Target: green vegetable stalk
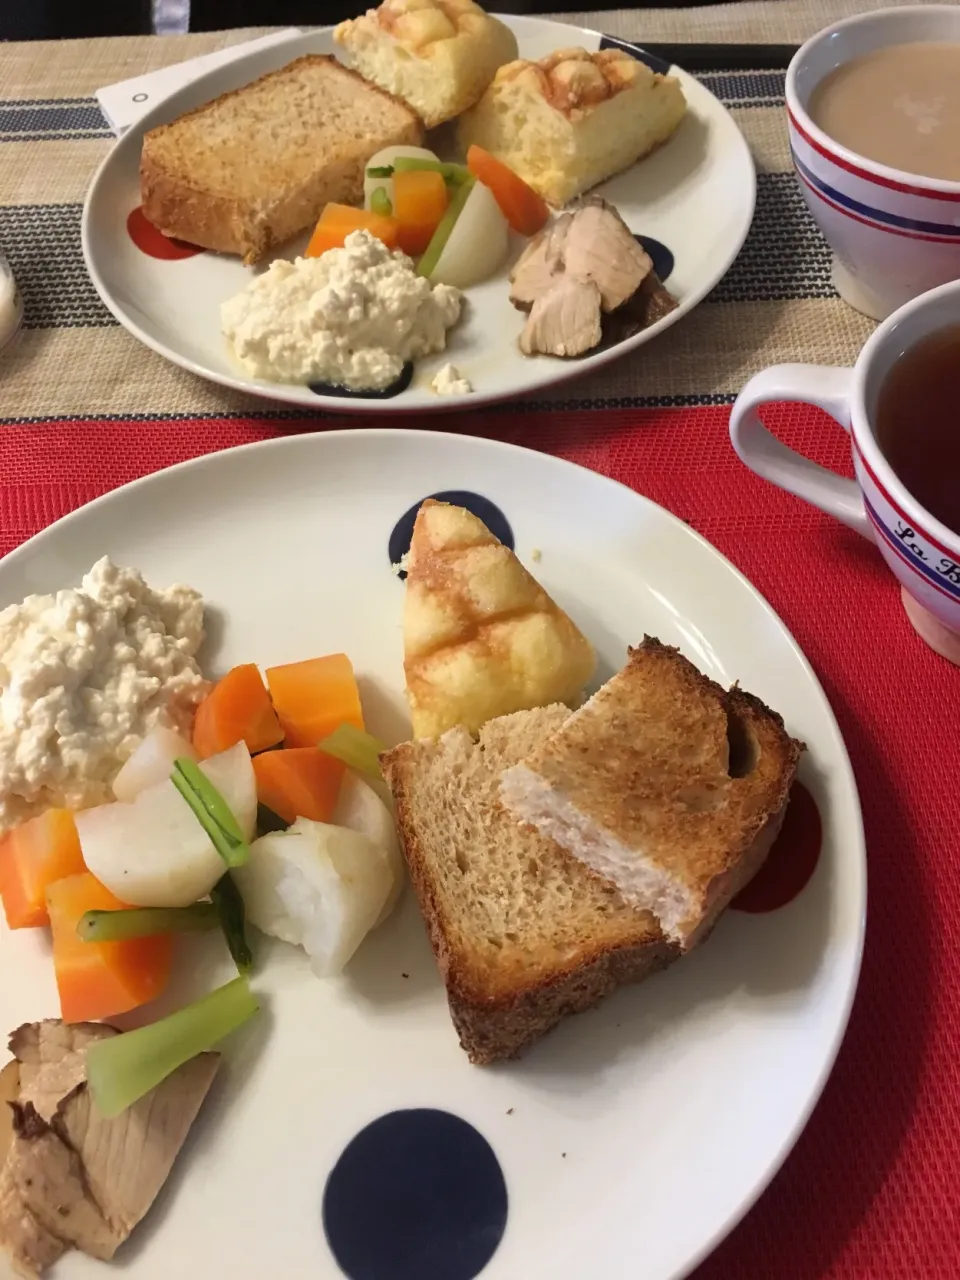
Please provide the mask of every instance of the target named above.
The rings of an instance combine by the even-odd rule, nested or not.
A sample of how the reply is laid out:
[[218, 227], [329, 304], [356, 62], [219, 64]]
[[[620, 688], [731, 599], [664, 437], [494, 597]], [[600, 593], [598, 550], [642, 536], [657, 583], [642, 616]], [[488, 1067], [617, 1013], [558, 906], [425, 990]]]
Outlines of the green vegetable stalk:
[[417, 267], [417, 275], [429, 278], [437, 266], [455, 224], [476, 182], [472, 175], [468, 174], [467, 179], [458, 187], [432, 237], [424, 254]]
[[245, 931], [245, 909], [242, 897], [231, 875], [227, 872], [211, 891], [212, 903], [219, 917], [219, 921], [230, 952], [240, 974], [244, 975], [249, 973], [253, 965], [253, 957]]
[[368, 733], [344, 722], [317, 746], [320, 750], [342, 761], [349, 767], [377, 779], [382, 777], [378, 756], [386, 750], [386, 746]]
[[372, 178], [382, 178], [386, 179], [392, 177], [394, 171], [392, 166], [374, 166], [366, 169], [366, 176]]
[[195, 814], [227, 866], [232, 867], [244, 865], [249, 857], [249, 848], [237, 821], [224, 799], [195, 762], [184, 756], [175, 760], [172, 780], [176, 788]]
[[86, 1055], [87, 1080], [96, 1106], [106, 1119], [114, 1118], [154, 1088], [181, 1066], [199, 1054], [209, 1050], [251, 1018], [259, 1007], [245, 977], [239, 977], [197, 1001], [153, 1024], [94, 1043], [88, 1049]]
[[370, 208], [373, 213], [384, 216], [390, 216], [393, 212], [393, 206], [385, 187], [377, 187], [372, 192], [370, 198]]
[[393, 166], [394, 173], [418, 171], [439, 172], [447, 182], [457, 185], [461, 184], [473, 177], [465, 165], [415, 157], [397, 157]]
[[92, 910], [85, 913], [78, 923], [77, 934], [80, 939], [89, 942], [109, 942], [174, 933], [202, 931], [216, 928], [221, 919], [214, 903], [198, 903], [190, 906], [178, 908], [138, 908], [115, 910]]

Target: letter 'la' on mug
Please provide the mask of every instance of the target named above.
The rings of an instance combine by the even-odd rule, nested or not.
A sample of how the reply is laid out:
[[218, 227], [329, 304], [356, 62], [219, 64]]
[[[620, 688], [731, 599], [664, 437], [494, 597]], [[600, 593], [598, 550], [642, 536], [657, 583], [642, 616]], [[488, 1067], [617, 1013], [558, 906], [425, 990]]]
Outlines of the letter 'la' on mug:
[[[887, 374], [899, 357], [927, 337], [960, 325], [960, 280], [936, 288], [900, 308], [879, 327], [864, 346], [853, 369], [788, 363], [763, 370], [748, 382], [733, 405], [730, 421], [731, 442], [740, 459], [757, 475], [822, 510], [874, 541], [900, 585], [904, 609], [917, 632], [935, 651], [960, 666], [960, 531], [952, 530], [926, 511], [907, 490], [882, 453], [875, 434], [878, 399]], [[843, 478], [787, 447], [764, 427], [758, 411], [762, 405], [776, 402], [799, 402], [821, 407], [850, 433], [856, 480]], [[916, 446], [924, 447], [922, 424], [917, 425]]]

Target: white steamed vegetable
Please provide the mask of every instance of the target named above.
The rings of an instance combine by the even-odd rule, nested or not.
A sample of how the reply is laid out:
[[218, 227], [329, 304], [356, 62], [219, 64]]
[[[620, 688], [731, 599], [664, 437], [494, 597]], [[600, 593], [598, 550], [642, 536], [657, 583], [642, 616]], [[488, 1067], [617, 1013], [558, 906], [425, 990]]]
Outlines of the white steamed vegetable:
[[266, 934], [305, 948], [315, 973], [324, 978], [340, 972], [379, 918], [393, 888], [393, 873], [385, 853], [366, 836], [346, 828], [299, 818], [287, 830], [262, 836], [251, 845], [249, 862], [232, 872], [243, 899], [249, 921]]
[[506, 259], [509, 247], [509, 225], [490, 189], [477, 180], [471, 190], [442, 250], [439, 260], [428, 276], [433, 284], [442, 283], [464, 289], [476, 284], [494, 274]]
[[392, 207], [393, 203], [393, 177], [372, 177], [366, 172], [371, 169], [392, 167], [397, 158], [401, 157], [436, 161], [438, 157], [432, 152], [420, 147], [404, 145], [395, 145], [383, 149], [374, 155], [366, 164], [364, 182], [364, 208], [370, 211], [373, 192], [379, 188], [383, 189]]
[[[124, 903], [143, 907], [185, 907], [206, 896], [225, 872], [225, 864], [200, 822], [171, 781], [167, 780], [139, 792], [130, 804], [119, 801], [78, 812], [75, 817], [84, 861], [88, 869]], [[242, 742], [200, 763], [199, 767], [229, 806], [247, 840], [254, 835], [257, 809], [256, 782], [249, 751]]]
[[348, 770], [343, 779], [336, 806], [331, 818], [333, 824], [354, 830], [366, 836], [378, 846], [386, 858], [393, 877], [391, 890], [376, 925], [382, 923], [397, 904], [405, 881], [405, 869], [392, 813], [373, 787], [352, 771]]
[[113, 783], [113, 791], [117, 800], [129, 803], [143, 790], [170, 778], [175, 760], [181, 756], [197, 761], [199, 756], [192, 744], [170, 728], [158, 726], [150, 731], [120, 770]]

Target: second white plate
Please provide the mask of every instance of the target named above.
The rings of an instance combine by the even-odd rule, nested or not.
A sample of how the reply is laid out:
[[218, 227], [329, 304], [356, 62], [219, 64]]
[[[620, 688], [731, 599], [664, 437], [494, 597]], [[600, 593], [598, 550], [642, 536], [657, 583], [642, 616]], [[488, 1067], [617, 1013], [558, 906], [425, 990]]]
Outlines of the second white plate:
[[[82, 221], [83, 252], [90, 277], [108, 309], [136, 338], [181, 367], [227, 387], [313, 409], [391, 415], [465, 409], [534, 392], [594, 370], [630, 352], [680, 320], [716, 285], [737, 256], [751, 224], [755, 199], [755, 175], [749, 149], [726, 108], [694, 78], [675, 67], [690, 108], [675, 138], [653, 155], [597, 189], [617, 207], [634, 232], [663, 244], [674, 264], [666, 283], [680, 304], [670, 316], [624, 342], [576, 361], [524, 357], [516, 346], [523, 319], [509, 302], [506, 272], [468, 291], [465, 317], [451, 334], [447, 352], [419, 362], [412, 385], [393, 400], [351, 399], [314, 394], [308, 387], [253, 380], [228, 354], [220, 327], [219, 304], [242, 289], [252, 273], [235, 258], [206, 252], [177, 260], [161, 260], [143, 253], [128, 233], [127, 218], [139, 205], [139, 163], [143, 133], [223, 93], [238, 88], [306, 53], [335, 53], [329, 27], [259, 49], [205, 75], [166, 99], [120, 139], [98, 172], [88, 194]], [[541, 19], [505, 17], [516, 33], [521, 56], [531, 58], [577, 44], [592, 51], [612, 42], [599, 33]], [[474, 386], [473, 394], [439, 397], [429, 389], [434, 373], [449, 359]], [[295, 241], [276, 256], [291, 257], [303, 246]]]

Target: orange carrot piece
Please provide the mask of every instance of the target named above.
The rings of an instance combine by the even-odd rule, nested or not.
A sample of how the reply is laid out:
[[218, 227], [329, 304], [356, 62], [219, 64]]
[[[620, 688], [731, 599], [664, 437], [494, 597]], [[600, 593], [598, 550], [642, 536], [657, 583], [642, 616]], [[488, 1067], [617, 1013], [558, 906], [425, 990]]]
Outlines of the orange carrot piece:
[[393, 173], [394, 215], [399, 225], [398, 247], [411, 256], [418, 256], [424, 253], [446, 211], [449, 200], [448, 189], [441, 173], [427, 170], [413, 170]]
[[12, 929], [45, 926], [49, 921], [45, 895], [49, 885], [63, 878], [85, 870], [79, 839], [72, 813], [64, 809], [51, 809], [15, 828], [0, 841], [0, 895], [8, 925]]
[[193, 744], [203, 759], [225, 750], [243, 740], [252, 754], [276, 745], [283, 740], [283, 732], [258, 668], [253, 664], [242, 664], [233, 668], [214, 687], [201, 703], [196, 714], [193, 731]]
[[504, 163], [482, 148], [474, 144], [467, 151], [467, 166], [477, 179], [489, 188], [513, 230], [527, 236], [532, 236], [542, 229], [549, 217], [549, 208], [537, 192]]
[[356, 230], [366, 230], [392, 250], [398, 247], [400, 226], [397, 218], [337, 203], [328, 203], [320, 216], [305, 252], [305, 257], [318, 257], [331, 248], [343, 247], [346, 237]]
[[76, 1022], [104, 1019], [124, 1013], [157, 998], [167, 985], [171, 968], [173, 940], [170, 935], [100, 943], [82, 941], [76, 932], [80, 919], [88, 910], [122, 910], [125, 906], [89, 872], [60, 879], [47, 889], [47, 901], [52, 933], [54, 966], [64, 1022]]
[[304, 747], [267, 752], [254, 758], [258, 801], [289, 823], [300, 817], [320, 822], [329, 822], [336, 805], [345, 768], [342, 762], [313, 747]]
[[358, 689], [351, 662], [344, 653], [318, 658], [271, 668], [266, 671], [267, 683], [283, 730], [287, 747], [314, 747], [342, 723], [349, 723], [360, 729], [365, 728]]

